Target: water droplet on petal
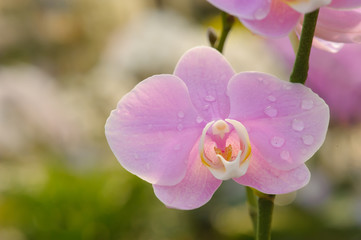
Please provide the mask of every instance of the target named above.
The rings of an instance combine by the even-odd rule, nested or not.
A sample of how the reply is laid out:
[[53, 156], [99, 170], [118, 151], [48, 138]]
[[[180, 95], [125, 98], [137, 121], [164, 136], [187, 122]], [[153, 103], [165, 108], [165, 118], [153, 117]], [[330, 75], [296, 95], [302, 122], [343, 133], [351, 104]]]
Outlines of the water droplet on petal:
[[214, 102], [216, 100], [214, 96], [210, 95], [208, 95], [204, 97], [204, 100], [208, 102]]
[[203, 122], [203, 118], [199, 116], [197, 116], [196, 121], [198, 123], [199, 123]]
[[256, 10], [253, 15], [256, 20], [260, 20], [264, 19], [267, 13], [264, 9], [260, 8]]
[[269, 83], [269, 81], [266, 81], [268, 80], [263, 77], [259, 76], [258, 78], [257, 76], [258, 81], [263, 84], [266, 85], [270, 84]]
[[265, 114], [270, 117], [276, 117], [278, 113], [277, 109], [273, 108], [275, 107], [269, 106], [265, 108], [264, 111]]
[[294, 173], [295, 177], [300, 181], [304, 180], [307, 175], [306, 175], [302, 169], [297, 169]]
[[312, 145], [314, 141], [314, 137], [311, 135], [306, 135], [302, 137], [303, 143], [306, 145]]
[[174, 147], [175, 152], [176, 151], [180, 150], [181, 146], [180, 144], [176, 144]]
[[290, 159], [290, 153], [288, 151], [284, 150], [280, 153], [280, 157], [284, 160], [289, 161]]
[[271, 142], [272, 146], [277, 147], [275, 148], [279, 148], [283, 146], [285, 142], [285, 139], [281, 137], [275, 136], [271, 139]]
[[275, 102], [276, 101], [276, 97], [272, 95], [271, 95], [267, 97], [268, 100], [272, 102]]
[[301, 108], [305, 110], [309, 110], [313, 108], [313, 104], [314, 104], [312, 100], [303, 100], [301, 104]]
[[304, 129], [304, 125], [303, 121], [298, 119], [294, 119], [292, 122], [292, 126], [293, 130], [298, 131], [302, 131]]
[[203, 110], [208, 110], [210, 106], [211, 105], [207, 104], [203, 106]]
[[183, 129], [183, 125], [182, 124], [178, 124], [177, 127], [178, 131], [182, 131]]
[[179, 111], [178, 114], [179, 119], [180, 118], [184, 118], [185, 115], [183, 111]]
[[288, 90], [292, 89], [292, 85], [288, 84], [284, 84], [283, 87], [283, 89]]
[[351, 39], [354, 41], [352, 42], [359, 43], [361, 42], [361, 36], [360, 35], [357, 35]]

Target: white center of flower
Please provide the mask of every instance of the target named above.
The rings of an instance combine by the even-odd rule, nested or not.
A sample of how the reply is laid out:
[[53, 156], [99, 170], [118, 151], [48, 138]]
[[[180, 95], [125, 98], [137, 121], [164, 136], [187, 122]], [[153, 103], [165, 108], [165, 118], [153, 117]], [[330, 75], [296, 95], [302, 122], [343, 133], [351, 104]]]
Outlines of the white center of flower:
[[225, 121], [221, 120], [217, 120], [212, 126], [212, 131], [213, 135], [218, 135], [223, 139], [226, 133], [230, 132], [228, 124]]
[[[224, 120], [220, 120], [209, 122], [203, 130], [199, 147], [200, 156], [203, 163], [217, 179], [226, 180], [243, 176], [247, 171], [251, 157], [251, 147], [247, 130], [240, 122], [230, 119], [226, 119]], [[209, 131], [210, 127], [212, 131]]]
[[315, 10], [320, 7], [323, 6], [327, 5], [331, 3], [331, 0], [280, 0], [287, 4], [291, 7], [297, 11], [301, 13], [308, 13]]

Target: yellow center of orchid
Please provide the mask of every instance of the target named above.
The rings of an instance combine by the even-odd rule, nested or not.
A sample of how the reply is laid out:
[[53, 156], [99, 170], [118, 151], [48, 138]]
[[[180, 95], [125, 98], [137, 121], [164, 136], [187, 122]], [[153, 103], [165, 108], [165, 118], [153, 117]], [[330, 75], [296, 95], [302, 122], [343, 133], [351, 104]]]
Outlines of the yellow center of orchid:
[[203, 163], [217, 179], [226, 180], [243, 176], [247, 171], [251, 157], [251, 146], [246, 128], [239, 122], [231, 119], [226, 119], [224, 120], [212, 121], [207, 124], [203, 130], [200, 141], [199, 150], [200, 156]]

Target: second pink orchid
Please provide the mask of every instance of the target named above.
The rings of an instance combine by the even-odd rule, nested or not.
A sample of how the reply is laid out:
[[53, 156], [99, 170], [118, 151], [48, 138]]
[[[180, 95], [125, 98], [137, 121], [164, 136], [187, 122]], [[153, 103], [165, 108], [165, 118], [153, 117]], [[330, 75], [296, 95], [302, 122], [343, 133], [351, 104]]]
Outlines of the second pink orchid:
[[321, 7], [318, 22], [316, 28], [315, 36], [327, 41], [349, 43], [361, 43], [361, 0], [311, 0], [307, 1], [297, 0], [256, 0], [252, 1], [244, 0], [208, 0], [211, 4], [224, 11], [239, 18], [242, 23], [253, 32], [260, 35], [268, 37], [280, 37], [285, 36], [295, 29], [295, 28], [302, 19], [303, 14], [310, 12]]

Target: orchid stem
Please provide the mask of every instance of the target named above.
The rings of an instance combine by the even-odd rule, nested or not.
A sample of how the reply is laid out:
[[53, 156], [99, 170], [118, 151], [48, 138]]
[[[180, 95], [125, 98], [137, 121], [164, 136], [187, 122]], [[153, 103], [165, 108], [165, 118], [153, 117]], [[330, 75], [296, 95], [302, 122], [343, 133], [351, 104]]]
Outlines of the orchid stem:
[[254, 232], [256, 233], [257, 225], [257, 201], [256, 196], [254, 193], [253, 189], [250, 187], [248, 187], [246, 186], [247, 199], [248, 207], [249, 214], [252, 222]]
[[224, 45], [228, 35], [234, 23], [234, 17], [224, 12], [222, 12], [222, 29], [220, 38], [216, 47], [215, 47], [218, 51], [222, 53], [223, 51]]
[[319, 10], [316, 10], [312, 12], [305, 15], [301, 34], [300, 41], [292, 73], [290, 77], [290, 82], [304, 84], [307, 78], [309, 66], [309, 61], [310, 53], [312, 45], [313, 38], [316, 26]]
[[265, 194], [259, 192], [258, 197], [259, 195], [258, 204], [258, 214], [257, 223], [256, 240], [270, 240], [271, 238], [271, 226], [272, 218], [274, 203], [275, 195]]

